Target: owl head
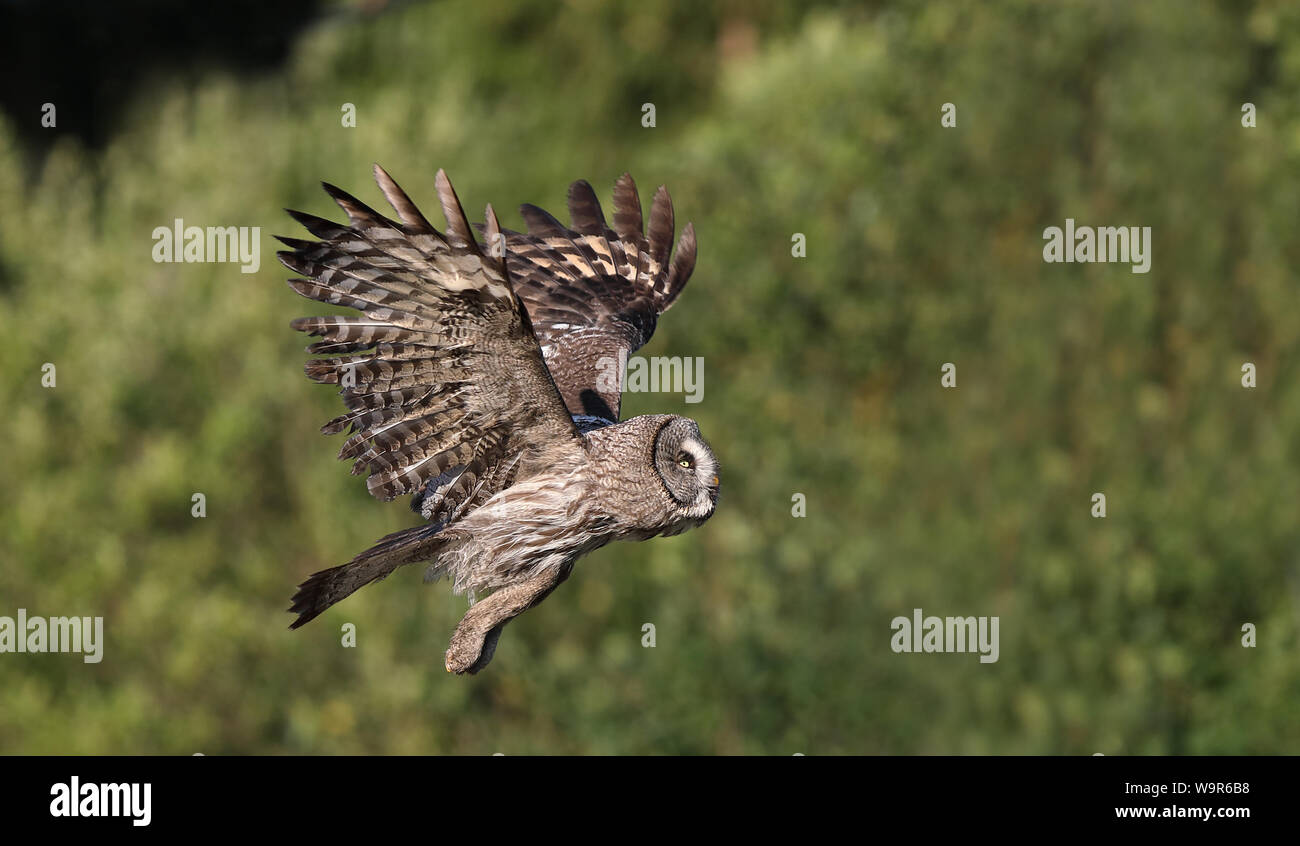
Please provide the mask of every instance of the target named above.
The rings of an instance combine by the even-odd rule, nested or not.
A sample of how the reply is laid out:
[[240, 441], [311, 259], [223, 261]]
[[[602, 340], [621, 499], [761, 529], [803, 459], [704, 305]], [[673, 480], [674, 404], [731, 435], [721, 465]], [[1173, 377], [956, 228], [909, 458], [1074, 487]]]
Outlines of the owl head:
[[700, 525], [712, 515], [718, 500], [720, 480], [719, 465], [713, 452], [700, 433], [697, 423], [690, 419], [674, 415], [666, 415], [655, 433], [653, 450], [654, 468], [668, 495], [675, 519], [666, 534], [672, 535]]

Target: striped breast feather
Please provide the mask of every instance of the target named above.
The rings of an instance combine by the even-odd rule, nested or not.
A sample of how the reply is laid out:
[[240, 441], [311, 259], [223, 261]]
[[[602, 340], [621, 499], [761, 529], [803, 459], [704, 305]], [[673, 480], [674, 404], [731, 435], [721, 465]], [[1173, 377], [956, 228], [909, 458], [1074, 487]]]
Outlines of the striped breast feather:
[[[546, 438], [576, 437], [576, 430], [549, 375], [523, 305], [514, 292], [503, 260], [480, 247], [445, 172], [439, 170], [435, 182], [448, 230], [438, 233], [386, 171], [375, 165], [375, 179], [399, 217], [393, 221], [331, 184], [323, 187], [348, 216], [346, 225], [296, 211], [288, 212], [318, 240], [279, 238], [290, 249], [277, 254], [282, 264], [301, 276], [288, 282], [303, 297], [358, 311], [360, 315], [303, 317], [290, 325], [319, 339], [307, 351], [322, 356], [306, 363], [305, 372], [315, 382], [339, 385], [346, 412], [323, 426], [323, 434], [349, 432], [338, 458], [353, 461], [353, 474], [367, 473], [370, 493], [383, 500], [420, 492], [421, 510], [432, 519], [449, 521], [488, 496], [487, 487], [512, 482], [523, 448]], [[490, 243], [501, 231], [490, 205], [484, 230]]]

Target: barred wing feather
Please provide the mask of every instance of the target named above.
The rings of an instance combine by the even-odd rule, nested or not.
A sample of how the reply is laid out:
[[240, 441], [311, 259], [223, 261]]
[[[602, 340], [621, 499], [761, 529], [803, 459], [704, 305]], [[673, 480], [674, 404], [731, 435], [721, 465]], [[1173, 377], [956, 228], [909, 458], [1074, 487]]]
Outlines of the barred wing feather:
[[[279, 239], [291, 249], [277, 254], [284, 265], [302, 277], [289, 281], [291, 288], [304, 297], [357, 310], [361, 315], [308, 317], [293, 321], [292, 327], [319, 338], [307, 351], [324, 356], [307, 362], [305, 371], [313, 381], [340, 385], [346, 412], [323, 426], [322, 433], [350, 432], [338, 457], [353, 461], [353, 474], [368, 473], [369, 492], [383, 500], [418, 492], [427, 518], [446, 524], [515, 480], [530, 450], [554, 440], [579, 436], [546, 366], [528, 314], [513, 288], [503, 259], [480, 247], [446, 174], [438, 170], [436, 184], [448, 231], [439, 233], [387, 173], [376, 165], [375, 178], [400, 219], [393, 221], [331, 184], [323, 187], [348, 216], [347, 225], [291, 210], [290, 214], [319, 240]], [[483, 229], [490, 244], [501, 231], [490, 205]]]

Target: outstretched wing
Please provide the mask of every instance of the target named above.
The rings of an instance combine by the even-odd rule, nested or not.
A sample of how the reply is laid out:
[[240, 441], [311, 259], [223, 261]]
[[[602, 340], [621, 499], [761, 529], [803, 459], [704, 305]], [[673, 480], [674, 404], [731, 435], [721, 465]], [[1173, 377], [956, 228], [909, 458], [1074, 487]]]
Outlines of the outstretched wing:
[[626, 173], [614, 185], [614, 228], [608, 226], [592, 186], [582, 179], [569, 187], [568, 198], [572, 229], [533, 204], [520, 207], [529, 233], [504, 232], [507, 260], [516, 293], [524, 301], [553, 378], [570, 412], [617, 422], [620, 409], [622, 368], [628, 355], [648, 342], [660, 315], [673, 304], [695, 268], [696, 244], [693, 225], [687, 223], [673, 256], [674, 215], [669, 193], [661, 185], [652, 201], [648, 239], [643, 230], [642, 211], [634, 180]]
[[[529, 447], [578, 435], [545, 365], [526, 312], [513, 290], [503, 261], [480, 249], [447, 176], [439, 169], [435, 183], [449, 230], [439, 234], [386, 172], [375, 165], [375, 178], [401, 220], [392, 221], [331, 184], [323, 186], [348, 216], [347, 226], [291, 210], [290, 214], [320, 241], [280, 238], [291, 250], [277, 253], [283, 265], [305, 278], [291, 279], [288, 285], [305, 297], [358, 310], [362, 316], [305, 317], [292, 322], [293, 328], [321, 337], [307, 352], [331, 356], [308, 361], [304, 370], [313, 381], [340, 385], [347, 412], [324, 425], [322, 433], [351, 432], [338, 457], [354, 460], [353, 474], [368, 472], [369, 492], [383, 500], [417, 492], [426, 518], [447, 523], [512, 482]], [[485, 230], [491, 241], [500, 229], [490, 205]]]

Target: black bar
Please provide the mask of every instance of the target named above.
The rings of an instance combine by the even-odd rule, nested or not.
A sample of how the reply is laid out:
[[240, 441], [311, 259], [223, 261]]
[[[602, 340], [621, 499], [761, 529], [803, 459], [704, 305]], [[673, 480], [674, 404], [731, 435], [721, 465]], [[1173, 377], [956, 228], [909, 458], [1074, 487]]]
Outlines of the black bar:
[[[196, 756], [185, 758], [6, 758], [1, 783], [5, 821], [58, 830], [219, 834], [258, 831], [329, 835], [443, 821], [581, 822], [597, 811], [638, 814], [633, 829], [680, 826], [695, 818], [706, 826], [845, 823], [869, 829], [921, 823], [927, 831], [990, 826], [1003, 833], [1135, 828], [1181, 834], [1192, 826], [1229, 836], [1248, 827], [1285, 825], [1295, 786], [1293, 758], [894, 758], [804, 757], [745, 759], [617, 758], [229, 758]], [[135, 784], [140, 802], [118, 817], [54, 816], [76, 777], [82, 803], [124, 794], [87, 785]], [[148, 825], [134, 825], [131, 811], [143, 807], [144, 785], [149, 784]]]

